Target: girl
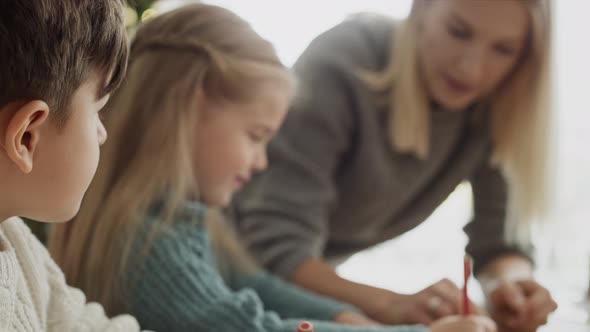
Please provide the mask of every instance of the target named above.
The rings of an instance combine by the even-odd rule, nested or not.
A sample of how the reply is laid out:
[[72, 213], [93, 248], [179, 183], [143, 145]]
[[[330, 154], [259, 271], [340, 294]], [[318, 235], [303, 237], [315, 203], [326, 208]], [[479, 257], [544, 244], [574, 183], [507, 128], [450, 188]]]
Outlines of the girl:
[[528, 224], [544, 214], [547, 203], [547, 157], [549, 114], [550, 9], [548, 0], [443, 0], [415, 0], [410, 16], [403, 23], [373, 16], [350, 19], [317, 38], [294, 65], [301, 86], [283, 127], [269, 148], [270, 169], [256, 178], [235, 197], [231, 211], [241, 235], [263, 265], [270, 270], [308, 289], [356, 305], [374, 319], [386, 323], [427, 323], [437, 318], [461, 312], [460, 292], [452, 282], [443, 280], [415, 294], [405, 295], [352, 282], [336, 275], [333, 266], [354, 253], [400, 235], [422, 223], [462, 181], [470, 181], [474, 197], [474, 219], [465, 229], [470, 241], [466, 249], [475, 260], [474, 271], [484, 286], [492, 314], [505, 330], [531, 331], [543, 324], [556, 305], [546, 289], [533, 280], [528, 246], [517, 245], [526, 233]]
[[[120, 92], [113, 97], [106, 122], [111, 132], [96, 179], [74, 225], [55, 229], [51, 241], [52, 252], [63, 267], [69, 281], [87, 291], [90, 297], [100, 301], [111, 314], [127, 309], [136, 315], [142, 326], [162, 331], [295, 331], [299, 319], [313, 319], [317, 331], [425, 331], [423, 326], [393, 327], [354, 327], [327, 322], [369, 325], [375, 323], [360, 314], [352, 307], [310, 294], [256, 269], [223, 224], [214, 209], [228, 204], [234, 191], [248, 181], [252, 174], [266, 167], [265, 146], [285, 116], [293, 87], [292, 77], [280, 62], [270, 44], [261, 38], [239, 17], [219, 7], [196, 4], [157, 17], [140, 28], [132, 45], [128, 77]], [[491, 321], [480, 317], [466, 318], [454, 317], [432, 325], [431, 331], [494, 331]]]

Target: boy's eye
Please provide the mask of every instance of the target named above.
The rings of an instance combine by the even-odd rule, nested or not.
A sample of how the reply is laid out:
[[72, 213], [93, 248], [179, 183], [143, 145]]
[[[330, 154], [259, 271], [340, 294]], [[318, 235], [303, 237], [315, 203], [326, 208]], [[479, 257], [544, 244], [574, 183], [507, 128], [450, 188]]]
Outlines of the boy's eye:
[[257, 133], [249, 133], [248, 135], [251, 140], [256, 143], [260, 143], [264, 142], [265, 138], [261, 135]]

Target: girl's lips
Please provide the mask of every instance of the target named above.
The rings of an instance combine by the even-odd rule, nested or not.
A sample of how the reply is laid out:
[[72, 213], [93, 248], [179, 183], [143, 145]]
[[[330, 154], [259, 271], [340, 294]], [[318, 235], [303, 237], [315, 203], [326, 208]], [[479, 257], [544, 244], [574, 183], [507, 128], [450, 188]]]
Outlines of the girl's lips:
[[473, 91], [473, 89], [471, 86], [460, 81], [452, 78], [448, 76], [445, 76], [444, 79], [448, 89], [455, 94], [460, 95], [464, 95], [469, 93]]

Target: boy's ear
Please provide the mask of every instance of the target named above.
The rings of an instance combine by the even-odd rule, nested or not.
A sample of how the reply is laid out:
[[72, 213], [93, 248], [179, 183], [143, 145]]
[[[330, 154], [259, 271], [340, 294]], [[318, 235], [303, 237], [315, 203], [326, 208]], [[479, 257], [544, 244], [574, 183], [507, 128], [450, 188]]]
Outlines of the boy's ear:
[[49, 107], [45, 102], [38, 100], [27, 102], [18, 108], [9, 119], [4, 137], [2, 138], [7, 155], [23, 173], [27, 174], [31, 172], [33, 168], [34, 155], [40, 139], [40, 128], [47, 120], [49, 113]]

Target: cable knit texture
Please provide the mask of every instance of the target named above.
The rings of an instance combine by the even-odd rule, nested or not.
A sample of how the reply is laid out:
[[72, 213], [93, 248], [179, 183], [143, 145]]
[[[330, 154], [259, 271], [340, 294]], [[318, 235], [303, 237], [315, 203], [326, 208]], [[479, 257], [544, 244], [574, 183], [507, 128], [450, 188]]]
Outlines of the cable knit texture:
[[[235, 269], [227, 283], [217, 270], [215, 260], [222, 257], [216, 257], [210, 246], [208, 233], [203, 223], [206, 207], [198, 202], [187, 202], [182, 212], [178, 214], [173, 225], [165, 226], [152, 245], [142, 267], [135, 270], [137, 283], [131, 286], [131, 311], [144, 327], [160, 331], [197, 332], [213, 331], [232, 332], [295, 332], [297, 324], [303, 320], [312, 320], [317, 332], [422, 332], [427, 330], [421, 326], [369, 327], [349, 326], [330, 322], [338, 312], [354, 311], [355, 308], [305, 291], [265, 272], [246, 274]], [[149, 234], [150, 226], [160, 222], [156, 216], [146, 218], [145, 234]], [[145, 239], [139, 236], [138, 240], [141, 244]], [[196, 217], [198, 222], [191, 222]]]
[[11, 218], [0, 223], [0, 331], [23, 332], [53, 331], [58, 332], [82, 331], [121, 332], [139, 331], [139, 327], [135, 319], [129, 316], [118, 316], [113, 319], [107, 318], [101, 305], [94, 303], [87, 303], [84, 294], [79, 290], [66, 285], [64, 276], [57, 264], [52, 260], [47, 250], [37, 239], [20, 218]]

